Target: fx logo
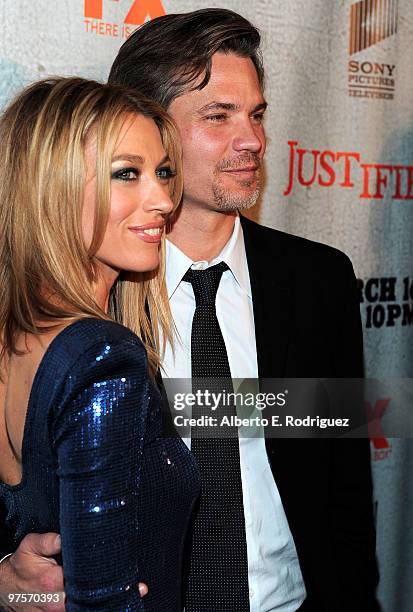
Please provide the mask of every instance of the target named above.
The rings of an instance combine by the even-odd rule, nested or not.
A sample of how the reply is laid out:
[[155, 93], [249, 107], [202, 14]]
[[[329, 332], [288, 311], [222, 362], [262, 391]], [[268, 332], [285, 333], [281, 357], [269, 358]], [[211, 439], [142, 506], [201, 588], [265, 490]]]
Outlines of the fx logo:
[[[132, 4], [124, 20], [124, 24], [141, 25], [146, 21], [147, 17], [151, 19], [164, 15], [165, 13], [161, 0], [129, 0], [129, 5], [132, 1]], [[103, 0], [84, 0], [84, 8], [85, 18], [100, 20], [103, 20]], [[119, 0], [111, 0], [115, 2]]]

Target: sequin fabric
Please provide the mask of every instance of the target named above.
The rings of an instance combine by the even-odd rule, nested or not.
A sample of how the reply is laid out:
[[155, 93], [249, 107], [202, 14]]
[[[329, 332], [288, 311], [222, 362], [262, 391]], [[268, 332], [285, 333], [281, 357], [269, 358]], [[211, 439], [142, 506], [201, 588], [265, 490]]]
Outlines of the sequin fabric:
[[[15, 486], [0, 484], [0, 496], [7, 510], [6, 524], [14, 532], [17, 545], [27, 533], [55, 531], [61, 533], [67, 610], [71, 612], [92, 609], [114, 612], [128, 611], [177, 612], [181, 610], [181, 571], [183, 544], [191, 511], [199, 491], [199, 472], [194, 458], [180, 439], [162, 437], [162, 403], [160, 391], [148, 376], [146, 352], [136, 335], [116, 323], [94, 319], [84, 319], [71, 324], [56, 337], [45, 354], [34, 379], [27, 412], [22, 449], [23, 478], [20, 484]], [[141, 600], [136, 586], [140, 580], [149, 585], [149, 594]]]

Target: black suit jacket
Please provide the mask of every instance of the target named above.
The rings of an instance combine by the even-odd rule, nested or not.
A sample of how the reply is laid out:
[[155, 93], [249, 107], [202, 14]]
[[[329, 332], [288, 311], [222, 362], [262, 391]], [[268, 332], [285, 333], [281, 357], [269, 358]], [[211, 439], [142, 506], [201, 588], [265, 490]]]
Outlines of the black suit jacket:
[[[309, 378], [357, 378], [363, 376], [362, 334], [356, 281], [350, 259], [336, 249], [261, 226], [241, 216], [252, 292], [259, 377], [264, 378], [294, 377]], [[380, 609], [375, 597], [378, 575], [375, 557], [375, 532], [373, 522], [372, 490], [369, 441], [365, 439], [269, 439], [266, 443], [271, 469], [279, 491], [296, 546], [308, 597], [301, 609], [306, 612], [372, 612]]]

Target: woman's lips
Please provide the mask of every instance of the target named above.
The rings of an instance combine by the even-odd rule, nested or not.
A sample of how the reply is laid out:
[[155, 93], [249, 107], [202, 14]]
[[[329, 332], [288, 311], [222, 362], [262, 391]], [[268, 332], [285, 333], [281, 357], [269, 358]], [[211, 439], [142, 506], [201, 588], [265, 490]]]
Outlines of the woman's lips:
[[129, 230], [140, 238], [145, 242], [150, 243], [160, 243], [162, 236], [164, 225], [156, 224], [153, 223], [142, 226], [132, 226], [128, 228]]

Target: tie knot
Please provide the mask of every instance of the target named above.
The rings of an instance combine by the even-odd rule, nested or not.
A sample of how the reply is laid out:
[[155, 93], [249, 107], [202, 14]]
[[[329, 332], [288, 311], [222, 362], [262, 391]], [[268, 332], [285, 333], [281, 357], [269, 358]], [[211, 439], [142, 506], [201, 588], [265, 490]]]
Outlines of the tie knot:
[[223, 272], [229, 269], [225, 262], [221, 262], [204, 270], [197, 270], [189, 269], [184, 276], [183, 280], [192, 284], [197, 306], [201, 304], [215, 304], [216, 295]]

